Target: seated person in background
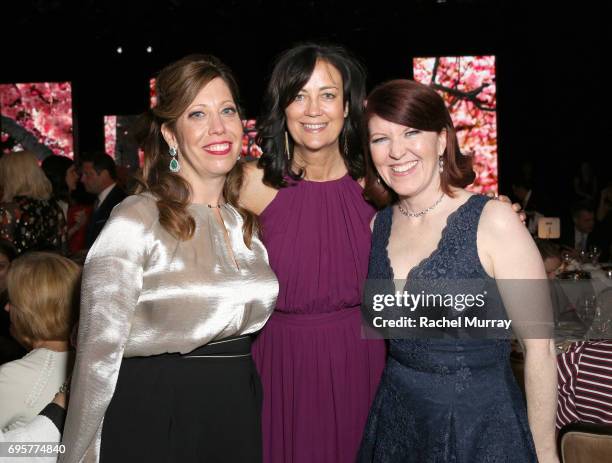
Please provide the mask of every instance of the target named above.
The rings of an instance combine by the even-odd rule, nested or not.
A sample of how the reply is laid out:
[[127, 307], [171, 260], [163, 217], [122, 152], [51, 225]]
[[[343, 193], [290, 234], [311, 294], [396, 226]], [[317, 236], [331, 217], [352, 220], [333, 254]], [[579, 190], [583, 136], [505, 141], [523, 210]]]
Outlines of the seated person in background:
[[560, 282], [556, 280], [557, 272], [560, 268], [562, 263], [560, 246], [556, 243], [542, 239], [535, 239], [536, 244], [544, 263], [547, 278], [552, 281], [550, 286], [551, 292], [551, 300], [555, 314], [555, 321], [579, 321], [576, 315], [575, 309], [571, 304], [561, 286]]
[[12, 263], [8, 277], [8, 291], [9, 301], [6, 306], [10, 316], [12, 333], [29, 352], [22, 358], [0, 366], [0, 429], [4, 432], [23, 426], [34, 418], [52, 399], [69, 374], [72, 366], [73, 356], [70, 351], [69, 338], [77, 317], [78, 293], [81, 272], [79, 266], [70, 260], [56, 254], [35, 252], [21, 256]]
[[95, 152], [84, 156], [81, 169], [82, 174], [81, 178], [86, 191], [97, 196], [93, 211], [88, 225], [85, 243], [85, 248], [90, 248], [107, 221], [113, 208], [125, 198], [126, 194], [123, 190], [117, 183], [117, 175], [115, 162], [109, 155], [103, 152]]
[[567, 220], [563, 220], [560, 242], [563, 246], [579, 252], [587, 249], [590, 244], [589, 239], [590, 235], [594, 228], [595, 224], [595, 217], [592, 205], [587, 202], [579, 202], [572, 205], [571, 210], [571, 221]]
[[548, 212], [547, 202], [543, 196], [533, 189], [530, 181], [526, 179], [520, 179], [513, 182], [512, 187], [514, 199], [521, 205], [527, 216], [527, 227], [532, 235], [537, 233], [537, 223], [539, 218], [545, 216]]
[[545, 270], [548, 278], [553, 280], [556, 276], [556, 272], [562, 264], [561, 253], [561, 248], [555, 243], [541, 239], [535, 239], [536, 244], [544, 262]]
[[9, 333], [10, 322], [8, 314], [3, 309], [8, 301], [7, 288], [6, 284], [8, 272], [12, 261], [16, 258], [17, 252], [12, 243], [4, 239], [0, 239], [0, 365], [5, 363], [22, 357], [26, 353], [23, 348]]
[[567, 352], [558, 355], [558, 403], [556, 425], [558, 429], [573, 422], [580, 422], [602, 424], [612, 424], [612, 372], [609, 367], [612, 363], [612, 340], [604, 340], [600, 341], [581, 341], [572, 344]]

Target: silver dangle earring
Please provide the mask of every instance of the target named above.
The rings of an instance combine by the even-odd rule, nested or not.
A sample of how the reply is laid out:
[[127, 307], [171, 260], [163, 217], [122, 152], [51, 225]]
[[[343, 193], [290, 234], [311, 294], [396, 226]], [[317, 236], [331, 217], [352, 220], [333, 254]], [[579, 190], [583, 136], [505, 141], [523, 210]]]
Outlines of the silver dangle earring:
[[444, 169], [444, 160], [442, 156], [439, 156], [439, 172], [442, 173]]
[[180, 170], [180, 166], [178, 161], [177, 158], [178, 151], [176, 147], [170, 147], [168, 152], [171, 157], [171, 160], [169, 164], [169, 170], [174, 173], [178, 173]]
[[289, 145], [288, 134], [286, 130], [285, 130], [284, 134], [285, 142], [285, 153], [289, 162], [291, 161], [291, 158], [289, 149]]

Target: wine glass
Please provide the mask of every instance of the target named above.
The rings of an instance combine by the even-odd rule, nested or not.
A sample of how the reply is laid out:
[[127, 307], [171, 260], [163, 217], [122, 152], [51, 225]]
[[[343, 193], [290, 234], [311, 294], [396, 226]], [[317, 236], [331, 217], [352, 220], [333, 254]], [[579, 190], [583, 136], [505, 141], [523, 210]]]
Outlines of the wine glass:
[[596, 309], [597, 304], [597, 300], [596, 296], [592, 295], [588, 295], [580, 298], [577, 304], [577, 313], [584, 325], [588, 327], [592, 324]]
[[589, 338], [604, 338], [609, 336], [612, 326], [612, 322], [609, 311], [603, 307], [603, 301], [598, 300], [595, 309], [594, 315], [588, 334]]
[[594, 266], [598, 265], [599, 261], [599, 258], [601, 254], [601, 249], [597, 246], [592, 244], [589, 248], [589, 253], [591, 262]]
[[562, 258], [563, 270], [567, 270], [569, 265], [570, 265], [572, 259], [570, 251], [566, 250], [562, 252]]

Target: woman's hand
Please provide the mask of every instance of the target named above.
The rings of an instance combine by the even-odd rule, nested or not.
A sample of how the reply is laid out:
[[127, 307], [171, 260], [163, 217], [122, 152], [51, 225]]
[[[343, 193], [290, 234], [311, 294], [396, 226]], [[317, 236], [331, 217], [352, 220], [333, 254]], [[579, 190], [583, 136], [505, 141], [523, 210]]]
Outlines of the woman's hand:
[[496, 195], [490, 192], [486, 195], [500, 201], [511, 204], [514, 212], [518, 213], [520, 219], [524, 226], [526, 224], [527, 217], [524, 211], [522, 211], [522, 206], [518, 203], [511, 203], [510, 197], [503, 195]]
[[66, 409], [66, 393], [64, 392], [60, 392], [56, 393], [52, 402], [58, 405], [64, 409]]

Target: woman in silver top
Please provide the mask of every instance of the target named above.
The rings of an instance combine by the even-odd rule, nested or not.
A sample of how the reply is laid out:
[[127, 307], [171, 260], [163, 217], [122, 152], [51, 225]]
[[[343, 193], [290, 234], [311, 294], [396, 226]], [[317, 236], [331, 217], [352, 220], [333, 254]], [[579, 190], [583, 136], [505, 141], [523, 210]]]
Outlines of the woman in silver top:
[[237, 101], [237, 87], [229, 69], [214, 57], [197, 55], [184, 58], [164, 68], [157, 79], [158, 105], [151, 110], [144, 144], [145, 162], [141, 192], [118, 205], [90, 251], [84, 267], [78, 349], [64, 439], [66, 450], [61, 462], [98, 461], [255, 462], [261, 460], [260, 410], [262, 389], [250, 355], [250, 334], [262, 328], [273, 310], [278, 290], [277, 279], [268, 265], [268, 255], [257, 235], [255, 217], [237, 205], [237, 196], [242, 180], [241, 152], [242, 128]]

